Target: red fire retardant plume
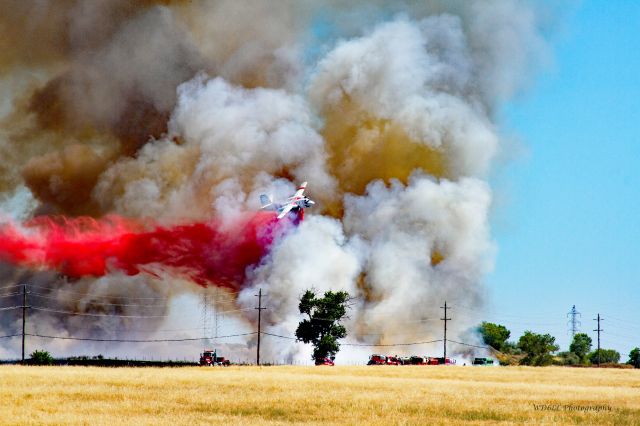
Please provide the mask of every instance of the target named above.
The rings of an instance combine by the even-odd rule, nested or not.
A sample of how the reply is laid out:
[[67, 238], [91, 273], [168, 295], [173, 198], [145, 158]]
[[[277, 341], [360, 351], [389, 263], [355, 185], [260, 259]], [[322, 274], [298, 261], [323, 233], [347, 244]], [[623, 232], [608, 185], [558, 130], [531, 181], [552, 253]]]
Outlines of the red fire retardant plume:
[[267, 252], [274, 239], [283, 234], [294, 223], [288, 219], [277, 220], [275, 212], [244, 213], [229, 221], [215, 220], [171, 226], [152, 226], [121, 217], [112, 216], [99, 220], [88, 218], [63, 219], [59, 218], [38, 218], [20, 226], [10, 223], [0, 224], [0, 260], [27, 267], [53, 269], [71, 277], [101, 276], [112, 270], [120, 270], [130, 275], [134, 275], [144, 271], [152, 273], [160, 269], [185, 276], [201, 285], [210, 284], [238, 289], [244, 278], [247, 267], [257, 264]]

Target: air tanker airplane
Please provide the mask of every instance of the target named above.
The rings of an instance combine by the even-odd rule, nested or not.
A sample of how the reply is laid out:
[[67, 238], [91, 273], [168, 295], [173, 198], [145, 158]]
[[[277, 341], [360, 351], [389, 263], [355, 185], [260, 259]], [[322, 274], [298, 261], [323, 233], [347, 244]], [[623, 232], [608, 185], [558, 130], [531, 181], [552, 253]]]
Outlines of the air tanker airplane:
[[270, 197], [265, 194], [261, 194], [260, 198], [262, 206], [261, 209], [266, 210], [275, 211], [279, 212], [277, 218], [281, 219], [287, 215], [291, 211], [303, 214], [303, 209], [313, 206], [315, 202], [303, 195], [307, 185], [307, 182], [303, 182], [292, 197], [289, 197], [284, 204], [273, 203]]

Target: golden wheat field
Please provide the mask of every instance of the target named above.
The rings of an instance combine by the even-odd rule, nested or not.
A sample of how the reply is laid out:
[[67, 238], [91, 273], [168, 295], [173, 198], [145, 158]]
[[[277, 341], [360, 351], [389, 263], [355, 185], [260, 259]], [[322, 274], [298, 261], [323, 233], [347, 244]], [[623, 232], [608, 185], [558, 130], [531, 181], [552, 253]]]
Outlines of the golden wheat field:
[[557, 424], [640, 424], [640, 370], [585, 369], [567, 368], [397, 366], [359, 367], [245, 367], [129, 368], [1, 366], [0, 371], [0, 418], [3, 424], [147, 424], [151, 425], [224, 424], [447, 424], [515, 424], [534, 423]]

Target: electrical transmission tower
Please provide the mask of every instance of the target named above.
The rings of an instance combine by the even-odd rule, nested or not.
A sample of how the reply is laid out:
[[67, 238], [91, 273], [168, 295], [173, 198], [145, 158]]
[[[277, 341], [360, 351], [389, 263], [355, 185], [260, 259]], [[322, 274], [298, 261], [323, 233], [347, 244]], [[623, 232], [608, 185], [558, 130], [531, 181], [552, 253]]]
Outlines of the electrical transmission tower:
[[592, 331], [597, 331], [597, 364], [599, 368], [600, 366], [600, 355], [601, 351], [600, 344], [600, 332], [605, 330], [600, 328], [600, 322], [605, 320], [601, 318], [599, 312], [596, 319], [595, 317], [594, 321], [597, 321], [597, 329], [596, 329]]
[[447, 333], [447, 321], [449, 321], [452, 319], [447, 317], [447, 310], [452, 308], [446, 306], [448, 305], [447, 304], [445, 300], [444, 306], [440, 308], [445, 310], [444, 311], [444, 318], [440, 319], [444, 321], [444, 326], [443, 353], [444, 363], [446, 363], [446, 353]]
[[[218, 304], [214, 303], [214, 337], [218, 339], [219, 331], [219, 315]], [[214, 291], [214, 295], [216, 303], [219, 299], [218, 298], [218, 288], [216, 287]]]
[[211, 335], [210, 331], [211, 325], [211, 316], [209, 308], [209, 296], [208, 291], [205, 287], [203, 290], [201, 302], [201, 312], [202, 334], [203, 342], [207, 342]]
[[570, 316], [570, 320], [567, 322], [571, 325], [571, 329], [572, 341], [575, 336], [575, 335], [579, 330], [580, 325], [581, 327], [581, 323], [578, 319], [577, 321], [577, 316], [581, 316], [581, 313], [577, 311], [575, 306], [574, 304], [571, 310], [566, 316]]

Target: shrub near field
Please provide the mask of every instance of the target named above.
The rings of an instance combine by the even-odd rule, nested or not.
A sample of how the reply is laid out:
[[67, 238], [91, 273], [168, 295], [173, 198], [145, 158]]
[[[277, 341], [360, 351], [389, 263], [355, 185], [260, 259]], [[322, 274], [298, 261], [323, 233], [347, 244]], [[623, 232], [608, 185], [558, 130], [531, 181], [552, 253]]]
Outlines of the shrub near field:
[[323, 424], [456, 424], [470, 421], [476, 424], [492, 424], [497, 422], [526, 423], [634, 424], [640, 417], [640, 370], [631, 370], [511, 367], [507, 368], [475, 367], [332, 367], [126, 368], [0, 366], [0, 422], [12, 424], [166, 424], [243, 424], [264, 423], [275, 424], [300, 423]]

